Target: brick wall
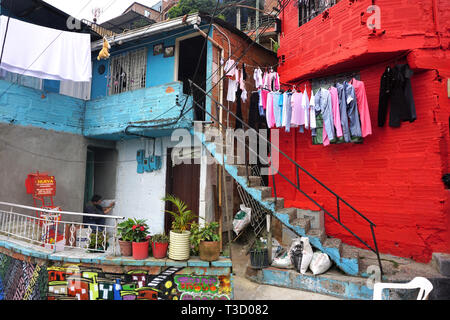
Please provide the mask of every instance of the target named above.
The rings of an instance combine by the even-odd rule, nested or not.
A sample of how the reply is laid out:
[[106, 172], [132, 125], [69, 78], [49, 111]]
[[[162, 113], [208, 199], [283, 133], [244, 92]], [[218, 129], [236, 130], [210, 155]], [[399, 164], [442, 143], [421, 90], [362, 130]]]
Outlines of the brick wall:
[[[376, 224], [375, 230], [380, 251], [425, 262], [430, 261], [432, 252], [450, 252], [449, 217], [449, 194], [441, 180], [442, 175], [450, 171], [448, 146], [450, 142], [449, 122], [450, 102], [446, 91], [447, 79], [450, 75], [448, 30], [450, 26], [447, 17], [450, 3], [443, 1], [422, 1], [375, 1], [381, 8], [381, 30], [386, 30], [386, 34], [371, 37], [366, 26], [361, 24], [361, 13], [370, 5], [371, 1], [347, 1], [343, 0], [329, 10], [329, 17], [324, 19], [320, 16], [299, 28], [296, 14], [298, 9], [290, 5], [282, 15], [284, 36], [281, 40], [279, 55], [284, 54], [287, 62], [278, 68], [282, 82], [307, 83], [310, 91], [309, 79], [350, 71], [360, 71], [361, 79], [365, 83], [372, 122], [373, 135], [366, 138], [362, 145], [346, 144], [326, 146], [312, 146], [310, 133], [281, 133], [280, 144], [282, 150]], [[402, 123], [401, 128], [377, 127], [377, 121], [380, 78], [387, 64], [408, 62], [415, 72], [412, 83], [418, 119], [413, 123]], [[306, 176], [301, 174], [302, 188], [328, 210], [336, 215], [336, 199]], [[280, 197], [285, 197], [285, 206], [293, 206], [314, 209], [314, 205], [281, 178], [277, 176], [277, 188]], [[341, 205], [342, 222], [371, 245], [372, 239], [368, 223]], [[339, 237], [346, 243], [361, 246], [359, 242], [341, 227], [326, 217], [326, 230], [328, 235]], [[295, 169], [281, 158], [281, 172], [296, 182]], [[406, 50], [412, 50], [406, 57], [401, 58]], [[436, 25], [433, 16], [438, 16]], [[367, 19], [367, 12], [362, 19]]]

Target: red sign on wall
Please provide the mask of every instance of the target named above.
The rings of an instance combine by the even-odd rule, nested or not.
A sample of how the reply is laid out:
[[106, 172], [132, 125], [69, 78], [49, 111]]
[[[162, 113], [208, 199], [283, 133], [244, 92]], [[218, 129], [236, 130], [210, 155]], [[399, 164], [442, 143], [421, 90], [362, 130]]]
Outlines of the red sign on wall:
[[33, 173], [29, 174], [25, 182], [26, 188], [28, 194], [32, 194], [37, 197], [50, 196], [55, 196], [56, 192], [56, 181], [54, 176], [51, 176], [46, 173], [42, 173], [36, 172], [38, 173]]

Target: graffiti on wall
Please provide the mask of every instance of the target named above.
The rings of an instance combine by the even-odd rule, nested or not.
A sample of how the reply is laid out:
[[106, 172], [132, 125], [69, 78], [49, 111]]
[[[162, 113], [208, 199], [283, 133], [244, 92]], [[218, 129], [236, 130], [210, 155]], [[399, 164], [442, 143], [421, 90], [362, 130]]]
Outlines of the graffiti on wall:
[[125, 274], [105, 273], [100, 269], [79, 267], [76, 265], [62, 267], [48, 267], [48, 300], [181, 300], [214, 299], [230, 299], [231, 293], [230, 276], [197, 276], [183, 275], [183, 268], [175, 267], [170, 267], [155, 275], [144, 270], [133, 270]]
[[0, 254], [0, 300], [41, 300], [46, 299], [48, 282], [47, 279], [47, 271], [46, 266], [38, 265], [15, 259], [5, 254]]

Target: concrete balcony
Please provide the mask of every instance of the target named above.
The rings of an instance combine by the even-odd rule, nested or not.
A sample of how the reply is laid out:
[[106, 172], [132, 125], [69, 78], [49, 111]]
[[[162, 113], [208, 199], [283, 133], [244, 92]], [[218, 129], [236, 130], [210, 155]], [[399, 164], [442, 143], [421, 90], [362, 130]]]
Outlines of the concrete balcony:
[[[183, 84], [180, 82], [172, 82], [167, 84], [136, 90], [99, 98], [87, 102], [85, 116], [83, 133], [86, 137], [110, 140], [118, 140], [123, 138], [132, 137], [124, 131], [129, 127], [127, 131], [132, 133], [155, 137], [170, 134], [170, 132], [178, 128], [191, 128], [194, 114], [193, 110], [187, 111], [192, 105], [192, 98], [183, 93]], [[182, 111], [184, 105], [185, 107], [184, 112], [189, 111], [178, 121], [177, 121]]]

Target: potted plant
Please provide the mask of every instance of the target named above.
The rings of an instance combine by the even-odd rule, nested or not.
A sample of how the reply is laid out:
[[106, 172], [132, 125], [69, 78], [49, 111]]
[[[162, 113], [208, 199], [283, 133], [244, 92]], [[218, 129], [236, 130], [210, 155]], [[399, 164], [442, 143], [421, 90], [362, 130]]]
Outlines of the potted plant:
[[162, 200], [172, 203], [176, 211], [164, 210], [168, 213], [171, 214], [174, 218], [170, 232], [169, 243], [170, 241], [169, 250], [169, 258], [173, 260], [185, 260], [189, 259], [190, 253], [190, 232], [188, 229], [190, 225], [192, 220], [192, 219], [197, 216], [193, 214], [191, 210], [188, 210], [187, 205], [180, 199], [172, 195], [168, 195]]
[[201, 260], [208, 261], [214, 261], [218, 259], [220, 255], [220, 236], [217, 232], [219, 228], [219, 223], [216, 222], [206, 223], [204, 227], [200, 228], [198, 224], [194, 222], [191, 227], [191, 234], [190, 239], [193, 246], [193, 251], [198, 252]]
[[103, 232], [92, 232], [89, 239], [88, 252], [105, 252], [107, 249], [109, 244], [108, 243], [108, 239], [107, 235], [104, 235]]
[[255, 242], [255, 244], [253, 248], [250, 252], [250, 259], [251, 265], [253, 268], [260, 269], [265, 268], [269, 266], [268, 251], [266, 244], [259, 238], [257, 238]]
[[153, 255], [155, 258], [160, 259], [167, 257], [166, 256], [169, 243], [169, 238], [167, 235], [163, 234], [157, 234], [152, 236], [151, 240], [151, 244]]
[[117, 228], [118, 230], [119, 244], [122, 256], [131, 256], [132, 254], [132, 228], [134, 224], [134, 223], [133, 219], [129, 218], [128, 219], [118, 224]]
[[135, 260], [140, 260], [148, 258], [149, 249], [148, 226], [143, 219], [134, 219], [133, 221], [134, 223], [131, 229], [132, 229], [131, 233], [132, 239], [132, 255]]

